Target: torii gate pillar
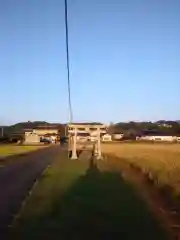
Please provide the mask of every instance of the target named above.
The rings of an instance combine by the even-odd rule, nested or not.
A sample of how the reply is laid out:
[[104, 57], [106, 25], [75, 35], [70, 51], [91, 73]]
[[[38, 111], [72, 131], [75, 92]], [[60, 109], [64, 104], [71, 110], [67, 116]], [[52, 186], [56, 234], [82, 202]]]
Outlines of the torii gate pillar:
[[72, 154], [71, 159], [74, 160], [78, 159], [77, 154], [77, 129], [75, 126], [74, 130], [73, 139]]
[[98, 131], [97, 142], [97, 157], [95, 157], [99, 160], [102, 159], [101, 148], [101, 138], [100, 133], [100, 129], [98, 126], [97, 133]]

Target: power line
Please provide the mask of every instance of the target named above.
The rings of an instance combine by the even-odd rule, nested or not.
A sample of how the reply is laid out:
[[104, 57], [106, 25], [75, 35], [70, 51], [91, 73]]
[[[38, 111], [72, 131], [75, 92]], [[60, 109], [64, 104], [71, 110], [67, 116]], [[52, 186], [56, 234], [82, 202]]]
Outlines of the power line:
[[69, 45], [68, 30], [68, 17], [67, 4], [67, 0], [65, 0], [65, 21], [66, 37], [66, 52], [67, 68], [67, 72], [68, 88], [68, 103], [70, 119], [70, 124], [73, 120], [73, 113], [72, 108], [71, 95], [71, 91], [70, 76], [69, 58]]

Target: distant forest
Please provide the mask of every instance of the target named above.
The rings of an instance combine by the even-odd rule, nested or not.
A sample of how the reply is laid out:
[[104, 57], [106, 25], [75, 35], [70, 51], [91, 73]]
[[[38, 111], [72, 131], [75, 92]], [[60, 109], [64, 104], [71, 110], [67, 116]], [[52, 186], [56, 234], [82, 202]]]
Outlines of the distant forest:
[[160, 133], [165, 133], [175, 135], [180, 135], [180, 121], [171, 121], [159, 120], [161, 121], [153, 122], [132, 122], [134, 121], [128, 122], [120, 122], [115, 124], [111, 124], [109, 128], [109, 132], [111, 133], [116, 132], [123, 132], [124, 134], [131, 135], [137, 135], [142, 133], [143, 131], [150, 130], [156, 131]]

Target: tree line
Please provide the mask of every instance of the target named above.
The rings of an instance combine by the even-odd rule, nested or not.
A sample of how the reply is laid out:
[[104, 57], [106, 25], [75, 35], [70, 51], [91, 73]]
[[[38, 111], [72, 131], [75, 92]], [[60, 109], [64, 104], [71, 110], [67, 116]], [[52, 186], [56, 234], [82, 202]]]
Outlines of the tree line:
[[128, 135], [139, 135], [144, 131], [155, 131], [159, 133], [176, 135], [180, 135], [180, 121], [171, 121], [159, 120], [161, 121], [153, 122], [132, 122], [134, 121], [126, 122], [120, 122], [115, 124], [111, 124], [109, 128], [109, 132], [112, 133], [118, 132], [117, 133], [121, 132]]

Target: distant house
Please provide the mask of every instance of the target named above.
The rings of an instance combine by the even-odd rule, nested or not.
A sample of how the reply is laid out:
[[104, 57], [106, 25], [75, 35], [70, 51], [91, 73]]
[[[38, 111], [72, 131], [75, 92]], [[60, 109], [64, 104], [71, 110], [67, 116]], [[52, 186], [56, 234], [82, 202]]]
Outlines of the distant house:
[[152, 131], [144, 131], [141, 135], [136, 137], [136, 140], [152, 141], [160, 141], [173, 142], [177, 141], [177, 136], [171, 134], [165, 133], [160, 132], [151, 130]]
[[48, 126], [44, 125], [40, 125], [35, 127], [36, 128], [30, 129], [24, 129], [23, 133], [25, 141], [30, 141], [28, 142], [34, 141], [34, 142], [42, 140], [50, 140], [55, 141], [59, 139], [60, 133], [59, 125], [51, 124], [46, 125]]
[[160, 127], [169, 128], [172, 128], [172, 125], [171, 124], [163, 123], [161, 124], [156, 124]]
[[101, 138], [102, 141], [104, 142], [108, 142], [112, 141], [112, 136], [109, 134], [104, 134]]
[[52, 136], [58, 135], [60, 134], [59, 125], [49, 124], [51, 125], [44, 126], [46, 125], [41, 125], [36, 127], [36, 128], [33, 129], [33, 132], [37, 134], [38, 136], [43, 137], [46, 135], [47, 137], [47, 135]]
[[121, 132], [114, 132], [112, 135], [112, 139], [116, 141], [121, 140], [124, 136], [125, 135]]
[[40, 143], [40, 138], [36, 133], [30, 132], [25, 132], [24, 143], [25, 144], [33, 144]]

